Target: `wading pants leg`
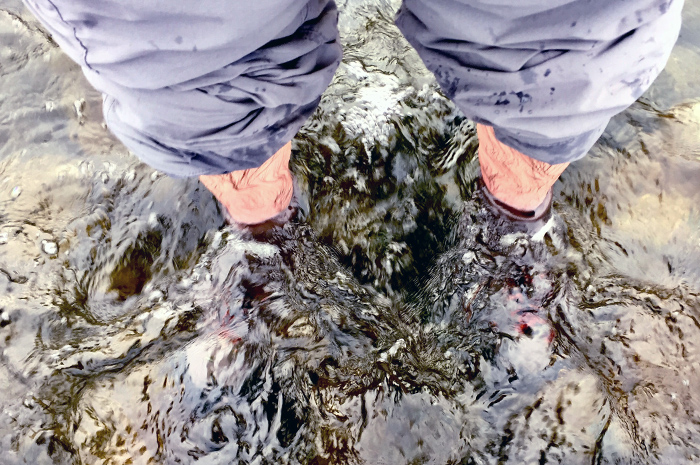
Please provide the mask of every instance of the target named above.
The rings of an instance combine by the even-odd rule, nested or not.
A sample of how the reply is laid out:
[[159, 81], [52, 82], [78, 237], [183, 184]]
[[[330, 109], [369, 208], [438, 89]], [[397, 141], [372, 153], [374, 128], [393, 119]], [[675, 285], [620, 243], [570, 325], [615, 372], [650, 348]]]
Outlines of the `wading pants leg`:
[[538, 203], [568, 163], [584, 156], [602, 133], [611, 117], [628, 107], [648, 88], [664, 67], [680, 30], [683, 0], [404, 0], [395, 22], [432, 72], [444, 91], [468, 117], [479, 123], [480, 159], [485, 182], [494, 195], [515, 208], [529, 209]]
[[103, 110], [107, 126], [131, 151], [149, 165], [174, 177], [198, 176], [221, 202], [234, 222], [245, 224], [260, 223], [285, 211], [292, 197], [292, 180], [288, 165], [291, 139], [314, 110], [340, 62], [341, 54], [337, 28], [337, 11], [333, 0], [258, 0], [251, 2], [220, 0], [191, 0], [179, 2], [128, 0], [25, 0], [26, 4], [44, 24], [64, 51], [81, 66], [90, 83], [104, 95]]
[[144, 162], [172, 176], [181, 177], [226, 173], [260, 166], [291, 139], [315, 108], [340, 62], [341, 48], [338, 39], [336, 6], [332, 0], [258, 0], [254, 2], [221, 0], [150, 1], [132, 0], [25, 0], [25, 4], [43, 23], [64, 52], [80, 65], [91, 84], [104, 95], [104, 117], [111, 131]]

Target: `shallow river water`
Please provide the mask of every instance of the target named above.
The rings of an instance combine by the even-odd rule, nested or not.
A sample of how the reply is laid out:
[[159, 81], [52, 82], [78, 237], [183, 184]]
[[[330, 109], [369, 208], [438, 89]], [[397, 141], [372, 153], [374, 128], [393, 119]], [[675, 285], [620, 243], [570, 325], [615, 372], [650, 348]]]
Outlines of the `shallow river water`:
[[299, 220], [261, 239], [228, 227], [211, 195], [195, 180], [173, 180], [140, 163], [104, 129], [99, 97], [17, 0], [1, 0], [0, 15], [0, 464], [529, 464], [700, 464], [700, 185], [700, 0], [687, 0], [682, 34], [666, 71], [638, 103], [614, 119], [590, 155], [567, 169], [555, 189], [555, 219], [535, 238], [509, 233], [483, 206], [476, 189], [476, 129], [445, 98], [392, 23], [396, 0], [339, 1], [345, 59], [315, 116], [295, 139], [294, 164], [301, 206]]

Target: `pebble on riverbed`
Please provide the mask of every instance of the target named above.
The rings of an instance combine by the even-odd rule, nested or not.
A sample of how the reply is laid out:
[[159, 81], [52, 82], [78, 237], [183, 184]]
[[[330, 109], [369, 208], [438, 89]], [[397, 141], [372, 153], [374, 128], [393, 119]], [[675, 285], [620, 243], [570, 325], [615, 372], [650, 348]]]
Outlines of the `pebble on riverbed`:
[[47, 254], [52, 255], [56, 255], [58, 252], [58, 246], [56, 242], [48, 240], [42, 240], [41, 245], [42, 251]]
[[11, 320], [9, 314], [4, 310], [0, 310], [0, 328], [4, 327], [10, 324]]

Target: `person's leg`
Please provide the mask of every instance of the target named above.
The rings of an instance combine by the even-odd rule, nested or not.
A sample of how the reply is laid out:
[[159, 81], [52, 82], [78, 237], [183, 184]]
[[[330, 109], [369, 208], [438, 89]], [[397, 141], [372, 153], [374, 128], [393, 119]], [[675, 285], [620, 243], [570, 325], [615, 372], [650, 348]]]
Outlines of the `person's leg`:
[[[134, 154], [153, 167], [175, 177], [204, 176], [202, 180], [227, 207], [233, 219], [246, 224], [285, 208], [291, 194], [291, 179], [288, 169], [288, 143], [314, 110], [340, 62], [341, 50], [338, 38], [336, 6], [332, 0], [256, 0], [254, 9], [246, 2], [224, 2], [213, 0], [150, 3], [139, 0], [96, 2], [89, 0], [25, 0], [26, 4], [43, 23], [63, 50], [80, 65], [91, 84], [104, 94], [104, 116], [109, 128]], [[251, 197], [250, 191], [259, 189], [260, 195]], [[274, 161], [263, 165], [275, 153]], [[257, 198], [254, 204], [245, 198]], [[221, 183], [230, 180], [228, 188]]]
[[502, 202], [517, 209], [531, 209], [541, 202], [567, 163], [584, 156], [602, 133], [610, 118], [633, 103], [651, 84], [664, 67], [680, 29], [682, 0], [635, 0], [624, 2], [596, 0], [405, 0], [397, 16], [397, 25], [417, 51], [444, 91], [467, 116], [479, 123], [480, 159], [484, 181], [490, 192]]
[[482, 179], [489, 192], [498, 199], [517, 210], [524, 211], [534, 211], [543, 203], [550, 189], [569, 164], [568, 162], [557, 164], [551, 164], [529, 157], [502, 143], [496, 138], [492, 127], [477, 123], [477, 134], [479, 141], [479, 159]]
[[[291, 143], [288, 143], [259, 167], [246, 170], [241, 170], [219, 175], [201, 175], [199, 179], [221, 203], [230, 215], [230, 219], [238, 224], [249, 225], [258, 224], [279, 216], [284, 216], [292, 199], [293, 191], [293, 181], [289, 166], [291, 151]], [[279, 218], [283, 221], [287, 218]]]

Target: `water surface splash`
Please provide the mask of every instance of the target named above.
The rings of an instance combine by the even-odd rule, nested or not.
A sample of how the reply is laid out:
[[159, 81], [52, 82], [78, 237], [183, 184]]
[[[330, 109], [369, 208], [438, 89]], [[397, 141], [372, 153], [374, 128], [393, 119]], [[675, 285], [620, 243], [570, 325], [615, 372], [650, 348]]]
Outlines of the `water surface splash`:
[[693, 71], [699, 67], [699, 3], [687, 1], [684, 31], [666, 72], [641, 101], [614, 120], [591, 154], [568, 169], [555, 191], [556, 220], [534, 239], [512, 233], [487, 211], [475, 190], [477, 170], [475, 128], [446, 99], [391, 22], [397, 3], [376, 0], [339, 2], [345, 60], [318, 111], [295, 141], [294, 164], [302, 201], [302, 218], [261, 241], [225, 225], [212, 197], [194, 180], [172, 180], [139, 163], [103, 128], [100, 98], [16, 0], [0, 7], [0, 138], [0, 351], [0, 442], [4, 463], [298, 463], [302, 464], [697, 463], [700, 306], [698, 301], [700, 105]]

